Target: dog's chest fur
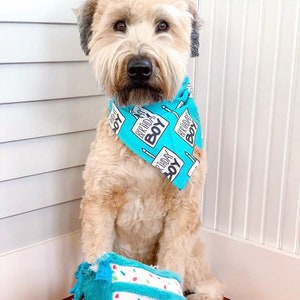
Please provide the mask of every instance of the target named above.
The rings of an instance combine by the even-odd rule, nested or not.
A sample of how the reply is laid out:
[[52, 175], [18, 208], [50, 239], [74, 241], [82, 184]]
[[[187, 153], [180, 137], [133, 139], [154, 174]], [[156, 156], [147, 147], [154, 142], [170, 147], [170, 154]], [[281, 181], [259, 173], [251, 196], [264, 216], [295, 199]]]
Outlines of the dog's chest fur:
[[[134, 154], [118, 139], [112, 130], [107, 120], [101, 120], [98, 126], [96, 139], [92, 144], [86, 167], [84, 174], [86, 185], [93, 184], [93, 189], [101, 189], [101, 194], [108, 195], [106, 199], [96, 199], [101, 202], [101, 206], [105, 200], [105, 205], [110, 206], [116, 216], [115, 225], [116, 236], [115, 237], [113, 250], [128, 257], [132, 257], [148, 264], [154, 264], [155, 254], [158, 246], [158, 242], [164, 229], [164, 220], [170, 208], [174, 208], [178, 204], [178, 200], [177, 196], [179, 192], [175, 187], [160, 171], [144, 161]], [[95, 178], [93, 182], [89, 182], [91, 178]]]
[[158, 241], [163, 230], [164, 222], [164, 218], [167, 212], [161, 203], [161, 199], [158, 199], [152, 196], [150, 197], [144, 198], [140, 195], [128, 192], [125, 196], [128, 200], [126, 204], [120, 208], [120, 210], [116, 220], [116, 238], [114, 244], [114, 251], [130, 257], [137, 257], [144, 262], [150, 264], [154, 263], [153, 259], [155, 258], [150, 255], [155, 253], [158, 245]]

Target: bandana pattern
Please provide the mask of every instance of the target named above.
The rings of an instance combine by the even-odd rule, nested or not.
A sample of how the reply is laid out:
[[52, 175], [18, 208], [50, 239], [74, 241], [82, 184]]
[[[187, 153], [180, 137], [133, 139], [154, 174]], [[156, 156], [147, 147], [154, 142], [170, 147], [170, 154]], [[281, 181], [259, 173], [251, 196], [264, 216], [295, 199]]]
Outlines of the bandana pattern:
[[158, 168], [180, 191], [185, 188], [193, 172], [200, 162], [199, 150], [203, 148], [203, 143], [201, 127], [198, 111], [193, 99], [189, 80], [186, 76], [178, 93], [172, 101], [165, 100], [157, 103], [141, 106], [132, 106], [118, 107], [114, 98], [109, 102], [109, 123], [121, 141], [131, 150], [147, 162]]

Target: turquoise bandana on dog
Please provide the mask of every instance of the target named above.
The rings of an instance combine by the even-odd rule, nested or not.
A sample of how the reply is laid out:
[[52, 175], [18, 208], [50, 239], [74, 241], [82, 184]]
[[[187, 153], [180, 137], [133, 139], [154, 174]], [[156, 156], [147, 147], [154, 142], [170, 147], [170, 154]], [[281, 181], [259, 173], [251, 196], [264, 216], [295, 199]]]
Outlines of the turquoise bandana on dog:
[[179, 190], [184, 189], [188, 182], [194, 170], [200, 162], [201, 152], [199, 150], [203, 148], [203, 144], [199, 114], [193, 98], [191, 94], [191, 88], [188, 77], [186, 77], [178, 93], [172, 101], [164, 100], [164, 101], [142, 106], [132, 106], [118, 107], [114, 98], [109, 102], [109, 122], [112, 128], [123, 143], [131, 150], [147, 162], [158, 168]]

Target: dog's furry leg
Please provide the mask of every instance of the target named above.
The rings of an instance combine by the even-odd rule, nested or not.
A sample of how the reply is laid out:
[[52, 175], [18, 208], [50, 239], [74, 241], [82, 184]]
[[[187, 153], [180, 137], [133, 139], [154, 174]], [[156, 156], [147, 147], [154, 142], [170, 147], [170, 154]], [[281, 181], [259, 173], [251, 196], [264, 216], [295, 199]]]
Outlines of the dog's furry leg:
[[186, 199], [174, 200], [174, 204], [166, 216], [163, 234], [159, 243], [159, 251], [157, 257], [157, 263], [160, 268], [168, 269], [177, 272], [183, 279], [185, 274], [185, 264], [186, 258], [190, 253], [193, 245], [195, 241], [195, 237], [200, 227], [200, 216], [199, 207], [197, 201], [186, 201]]
[[191, 252], [190, 256], [186, 257], [186, 268], [184, 282], [184, 290], [188, 290], [192, 293], [186, 297], [191, 300], [219, 300], [223, 299], [223, 292], [224, 292], [222, 284], [216, 280], [210, 271], [205, 253], [204, 245], [198, 237]]
[[86, 261], [91, 262], [95, 261], [96, 258], [106, 252], [112, 251], [115, 234], [115, 214], [112, 213], [110, 208], [105, 206], [102, 201], [98, 197], [94, 196], [86, 197], [82, 198], [81, 209], [84, 210], [84, 214], [82, 214], [82, 246]]

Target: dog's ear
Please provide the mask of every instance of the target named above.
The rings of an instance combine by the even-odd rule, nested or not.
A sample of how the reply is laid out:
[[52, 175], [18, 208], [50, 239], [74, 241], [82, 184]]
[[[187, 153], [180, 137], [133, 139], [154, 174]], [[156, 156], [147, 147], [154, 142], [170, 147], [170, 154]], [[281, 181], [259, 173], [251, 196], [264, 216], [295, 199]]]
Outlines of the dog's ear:
[[199, 55], [199, 32], [202, 25], [203, 25], [203, 21], [200, 19], [198, 11], [196, 6], [193, 0], [192, 1], [188, 1], [189, 9], [190, 14], [191, 12], [192, 18], [192, 23], [191, 42], [191, 57], [195, 57]]
[[77, 16], [77, 20], [79, 28], [80, 36], [81, 46], [83, 50], [86, 55], [89, 55], [90, 50], [88, 47], [88, 45], [91, 39], [92, 35], [92, 25], [93, 19], [97, 4], [97, 0], [87, 0], [82, 6], [75, 10], [73, 10], [76, 16]]

